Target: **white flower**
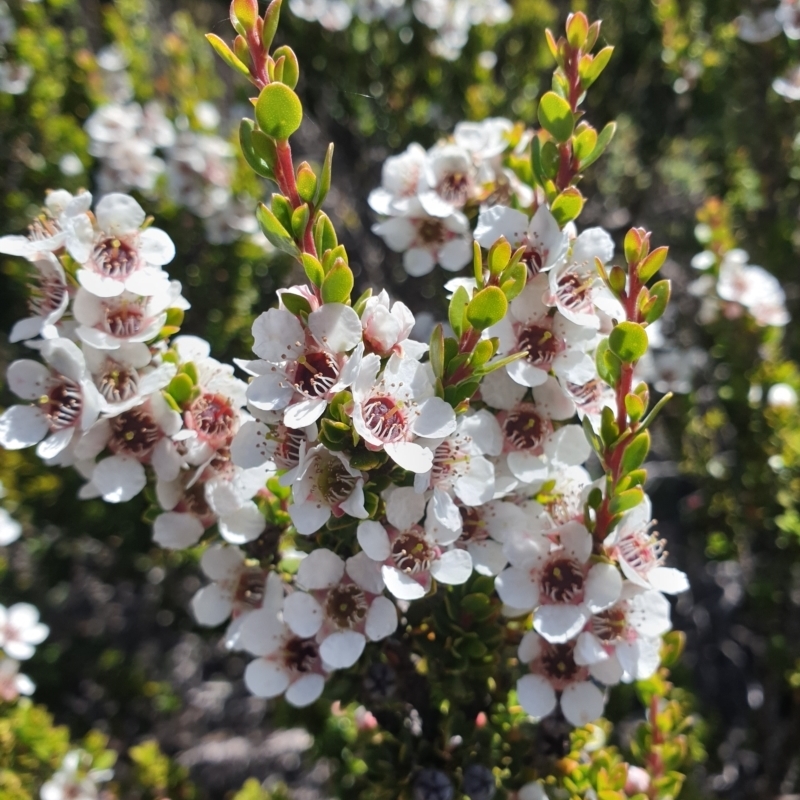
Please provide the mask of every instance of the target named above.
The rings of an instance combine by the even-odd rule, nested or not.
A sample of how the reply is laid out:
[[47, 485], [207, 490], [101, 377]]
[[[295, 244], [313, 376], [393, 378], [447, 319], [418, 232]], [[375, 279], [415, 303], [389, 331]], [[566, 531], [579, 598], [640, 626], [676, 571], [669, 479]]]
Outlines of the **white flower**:
[[508, 135], [513, 129], [513, 123], [503, 118], [488, 118], [479, 122], [468, 122], [464, 121], [457, 123], [454, 129], [453, 137], [456, 144], [469, 151], [478, 162], [496, 158], [509, 147]]
[[782, 27], [774, 9], [763, 11], [755, 18], [747, 14], [741, 15], [734, 20], [737, 26], [738, 37], [749, 43], [761, 43], [770, 40], [779, 34]]
[[558, 311], [554, 316], [541, 298], [548, 287], [548, 274], [542, 274], [529, 281], [523, 292], [510, 303], [509, 312], [501, 322], [489, 329], [488, 334], [500, 338], [499, 355], [509, 355], [526, 350], [527, 355], [506, 366], [506, 370], [513, 380], [524, 386], [533, 387], [545, 383], [551, 370], [560, 379], [580, 384], [596, 376], [596, 369], [592, 358], [587, 354], [586, 349], [593, 336], [593, 331], [568, 319]]
[[728, 252], [720, 267], [717, 288], [717, 293], [722, 300], [741, 304], [752, 314], [758, 325], [765, 326], [785, 326], [790, 318], [785, 307], [785, 294], [779, 282], [775, 277], [759, 266], [749, 265], [731, 257], [732, 253]]
[[419, 525], [425, 511], [425, 498], [410, 487], [396, 487], [385, 492], [387, 525], [372, 521], [364, 521], [357, 527], [358, 542], [369, 558], [382, 564], [381, 574], [388, 590], [399, 600], [412, 600], [422, 598], [430, 589], [433, 578], [444, 584], [463, 584], [472, 573], [472, 558], [464, 549], [443, 549], [459, 536], [445, 528], [425, 529]]
[[385, 358], [394, 353], [414, 358], [420, 358], [427, 349], [427, 345], [408, 339], [416, 322], [412, 313], [404, 303], [397, 301], [390, 305], [389, 295], [384, 288], [377, 296], [368, 297], [361, 318], [363, 338], [366, 350]]
[[382, 186], [371, 191], [368, 199], [369, 205], [379, 214], [389, 216], [405, 216], [412, 207], [416, 207], [416, 197], [428, 158], [426, 151], [418, 144], [412, 143], [404, 153], [387, 158], [382, 167]]
[[364, 507], [364, 478], [360, 471], [352, 468], [346, 455], [328, 450], [321, 444], [309, 450], [301, 469], [292, 482], [292, 503], [287, 510], [298, 533], [305, 535], [314, 533], [327, 523], [331, 515], [339, 517], [346, 514], [359, 519], [367, 519], [368, 513]]
[[525, 251], [522, 260], [528, 267], [530, 274], [534, 276], [541, 272], [549, 271], [566, 252], [569, 241], [567, 233], [562, 231], [546, 205], [541, 205], [530, 220], [522, 212], [503, 206], [494, 206], [481, 212], [473, 237], [483, 247], [488, 249], [503, 236], [514, 249], [524, 245]]
[[637, 506], [625, 513], [620, 522], [608, 536], [604, 543], [609, 556], [617, 562], [626, 578], [635, 584], [644, 588], [650, 588], [669, 594], [677, 594], [687, 590], [689, 586], [688, 579], [684, 573], [676, 569], [663, 566], [667, 556], [665, 549], [666, 540], [660, 539], [653, 533], [652, 509], [650, 499], [646, 496]]
[[645, 589], [627, 580], [622, 589], [619, 601], [609, 608], [593, 616], [586, 628], [578, 637], [574, 655], [577, 664], [589, 666], [592, 676], [606, 685], [613, 685], [621, 681], [628, 682], [647, 679], [655, 673], [660, 663], [661, 637], [671, 628], [669, 603], [661, 593], [651, 589]]
[[306, 638], [295, 635], [282, 620], [281, 615], [284, 593], [284, 588], [280, 576], [271, 572], [268, 577], [265, 598], [261, 609], [249, 614], [241, 629], [241, 644], [257, 658], [249, 663], [245, 671], [244, 680], [248, 690], [256, 696], [270, 698], [285, 694], [287, 702], [297, 707], [305, 707], [319, 698], [324, 687], [324, 670], [319, 646], [313, 638]]
[[782, 26], [785, 34], [789, 39], [794, 40], [800, 39], [800, 9], [796, 0], [782, 0], [775, 12], [775, 16], [777, 20]]
[[30, 696], [35, 690], [35, 685], [28, 676], [19, 672], [20, 663], [16, 660], [11, 658], [6, 658], [0, 661], [0, 700], [10, 703], [14, 701], [21, 695]]
[[550, 643], [531, 630], [524, 636], [519, 647], [519, 660], [528, 666], [529, 674], [522, 676], [517, 683], [517, 696], [520, 704], [536, 721], [552, 713], [559, 703], [566, 720], [577, 727], [596, 721], [602, 715], [605, 704], [604, 693], [591, 681], [588, 667], [577, 664], [575, 660], [575, 642], [560, 644]]
[[0, 237], [0, 253], [15, 256], [21, 256], [34, 261], [44, 254], [61, 249], [65, 244], [74, 224], [89, 222], [86, 213], [91, 206], [92, 195], [86, 191], [75, 196], [64, 190], [58, 190], [48, 194], [43, 212], [32, 224], [28, 236], [13, 235]]
[[246, 566], [244, 554], [237, 547], [213, 545], [204, 552], [200, 563], [202, 571], [213, 581], [196, 592], [191, 602], [194, 615], [200, 625], [215, 627], [232, 616], [232, 621], [226, 632], [225, 642], [227, 649], [236, 649], [240, 644], [241, 628], [248, 615], [261, 608], [266, 590], [267, 574], [259, 567]]
[[58, 335], [55, 327], [67, 309], [69, 302], [69, 292], [64, 270], [57, 258], [50, 252], [44, 252], [30, 258], [36, 271], [33, 283], [29, 290], [28, 307], [31, 316], [16, 322], [9, 336], [9, 341], [13, 343], [32, 339], [38, 336], [53, 338]]
[[186, 310], [189, 306], [182, 296], [180, 281], [159, 284], [156, 292], [146, 297], [125, 292], [113, 297], [99, 297], [83, 288], [78, 289], [73, 306], [73, 314], [79, 325], [76, 332], [82, 342], [100, 350], [115, 350], [127, 343], [149, 342], [157, 336], [167, 321], [167, 310], [172, 308]]
[[113, 776], [113, 771], [109, 769], [103, 770], [86, 769], [93, 759], [87, 751], [73, 750], [66, 755], [59, 769], [52, 778], [43, 784], [40, 791], [40, 800], [97, 800], [99, 796], [98, 784], [110, 780]]
[[788, 384], [784, 383], [778, 383], [771, 386], [767, 394], [767, 404], [772, 407], [792, 408], [796, 406], [798, 401], [798, 395], [794, 388]]
[[29, 603], [17, 603], [7, 608], [0, 604], [0, 646], [10, 658], [21, 660], [27, 660], [34, 654], [36, 646], [45, 640], [49, 634], [49, 628], [39, 621], [39, 610]]
[[588, 417], [594, 430], [599, 430], [602, 412], [603, 408], [607, 407], [616, 410], [616, 395], [614, 389], [599, 377], [596, 377], [583, 383], [573, 383], [569, 381], [563, 381], [562, 385], [574, 403], [580, 418]]
[[361, 321], [351, 307], [331, 302], [309, 313], [306, 330], [296, 316], [284, 309], [271, 309], [257, 318], [253, 325], [254, 351], [263, 361], [249, 362], [248, 366], [256, 376], [247, 390], [247, 399], [254, 408], [271, 411], [284, 410], [284, 424], [291, 428], [303, 428], [315, 422], [322, 414], [333, 396], [351, 384], [358, 370], [363, 350]]
[[115, 297], [127, 291], [137, 295], [150, 296], [161, 291], [168, 276], [159, 268], [170, 262], [175, 254], [174, 244], [164, 231], [151, 227], [142, 229], [145, 219], [145, 212], [135, 200], [127, 195], [113, 193], [105, 196], [99, 201], [95, 209], [98, 231], [94, 230], [87, 216], [81, 217], [82, 225], [74, 224], [66, 243], [70, 254], [81, 266], [77, 273], [77, 279], [84, 288], [99, 297]]
[[383, 450], [401, 467], [417, 473], [427, 472], [433, 465], [433, 450], [424, 441], [447, 436], [456, 429], [455, 414], [451, 406], [436, 396], [429, 365], [422, 365], [417, 360], [392, 355], [379, 377], [380, 359], [376, 354], [371, 354], [364, 357], [353, 387], [353, 424], [357, 433], [364, 439], [368, 449]]
[[22, 449], [38, 443], [37, 456], [50, 462], [66, 463], [70, 458], [69, 445], [93, 424], [100, 410], [101, 399], [89, 375], [83, 355], [74, 343], [62, 338], [45, 340], [40, 352], [49, 366], [30, 360], [13, 361], [8, 370], [7, 377], [9, 388], [22, 399], [35, 401], [35, 405], [26, 406], [16, 405], [7, 409], [0, 418], [0, 445], [8, 449]]
[[612, 259], [614, 252], [613, 241], [607, 232], [600, 228], [591, 228], [580, 234], [573, 243], [569, 256], [565, 256], [549, 273], [549, 291], [544, 298], [544, 303], [556, 307], [562, 315], [575, 324], [596, 330], [601, 326], [596, 308], [615, 318], [621, 318], [621, 306], [602, 281], [597, 271], [596, 258], [605, 265]]
[[534, 616], [534, 629], [549, 642], [557, 644], [571, 640], [579, 634], [593, 613], [605, 610], [618, 599], [622, 586], [622, 578], [616, 567], [607, 563], [591, 564], [592, 536], [579, 522], [568, 522], [549, 534], [551, 542], [540, 537], [514, 540], [506, 545], [506, 553], [512, 566], [503, 571], [496, 579], [496, 588], [503, 602], [515, 609], [536, 610]]
[[468, 151], [456, 144], [445, 143], [436, 146], [429, 151], [418, 195], [419, 202], [425, 212], [433, 217], [446, 218], [456, 211], [461, 210], [472, 197], [476, 190], [474, 169], [471, 156]]
[[10, 514], [4, 508], [0, 508], [0, 546], [6, 546], [18, 540], [22, 532], [22, 527], [20, 523], [12, 518]]
[[397, 625], [397, 613], [394, 604], [382, 594], [384, 586], [379, 566], [362, 553], [348, 559], [346, 563], [328, 549], [316, 549], [301, 562], [296, 578], [296, 585], [303, 590], [292, 593], [284, 600], [284, 620], [294, 633], [302, 637], [315, 637], [320, 644], [320, 654], [326, 666], [336, 669], [351, 667], [362, 654], [367, 640], [380, 641], [395, 632]]
[[410, 204], [406, 215], [386, 220], [373, 226], [372, 231], [382, 237], [389, 248], [395, 252], [402, 253], [405, 271], [414, 278], [429, 274], [437, 263], [448, 271], [459, 271], [470, 262], [473, 254], [467, 218], [459, 211], [455, 211], [444, 217], [434, 217], [427, 214], [416, 198]]

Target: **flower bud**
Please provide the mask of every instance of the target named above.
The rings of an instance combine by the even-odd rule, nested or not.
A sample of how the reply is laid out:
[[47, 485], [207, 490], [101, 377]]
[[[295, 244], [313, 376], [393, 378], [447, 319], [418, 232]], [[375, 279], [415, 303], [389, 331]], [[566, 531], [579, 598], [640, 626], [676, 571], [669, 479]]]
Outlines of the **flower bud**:
[[630, 796], [635, 794], [646, 793], [650, 786], [650, 775], [643, 769], [633, 765], [628, 766], [628, 773], [624, 789], [626, 794]]

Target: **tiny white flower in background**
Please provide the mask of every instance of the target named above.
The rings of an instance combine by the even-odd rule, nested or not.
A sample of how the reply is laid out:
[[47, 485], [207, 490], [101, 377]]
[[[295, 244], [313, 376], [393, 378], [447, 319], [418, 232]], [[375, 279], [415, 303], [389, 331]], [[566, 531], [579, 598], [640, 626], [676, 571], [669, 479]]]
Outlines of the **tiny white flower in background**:
[[552, 316], [542, 297], [548, 286], [548, 274], [542, 274], [532, 279], [521, 293], [510, 303], [509, 312], [502, 321], [488, 330], [489, 336], [497, 336], [500, 340], [499, 355], [509, 355], [526, 350], [527, 355], [504, 367], [512, 379], [523, 386], [534, 387], [545, 383], [551, 371], [561, 380], [577, 383], [583, 383], [597, 376], [593, 359], [586, 352], [589, 343], [594, 337], [593, 329], [574, 323], [559, 312]]
[[352, 10], [349, 3], [344, 0], [290, 0], [289, 6], [293, 14], [305, 20], [319, 22], [326, 30], [340, 31], [348, 27], [352, 19]]
[[133, 294], [147, 296], [157, 294], [168, 280], [167, 275], [159, 268], [174, 259], [175, 247], [168, 235], [162, 230], [150, 227], [142, 229], [146, 216], [140, 205], [129, 195], [113, 193], [105, 196], [96, 204], [95, 213], [98, 230], [94, 229], [88, 217], [84, 216], [74, 223], [67, 237], [66, 245], [71, 255], [81, 266], [77, 273], [77, 279], [84, 288], [99, 297], [116, 297], [127, 290]]
[[622, 588], [622, 578], [616, 566], [605, 563], [590, 564], [589, 559], [592, 552], [592, 536], [579, 522], [570, 522], [548, 533], [548, 537], [516, 538], [507, 543], [505, 551], [511, 565], [496, 578], [496, 588], [500, 597], [508, 606], [518, 609], [534, 610], [534, 630], [550, 642], [556, 644], [563, 643], [576, 637], [592, 615], [609, 607], [618, 599]]
[[433, 147], [428, 153], [422, 180], [418, 194], [419, 202], [425, 212], [431, 216], [445, 218], [464, 207], [476, 191], [475, 174], [470, 153], [456, 144], [445, 143]]
[[349, 386], [356, 377], [363, 351], [361, 321], [351, 307], [331, 302], [309, 313], [306, 330], [296, 316], [284, 309], [271, 309], [258, 317], [253, 325], [254, 351], [263, 361], [248, 362], [247, 368], [256, 376], [247, 389], [247, 399], [254, 408], [270, 411], [283, 410], [283, 422], [290, 428], [304, 428], [314, 423], [323, 413], [333, 396]]
[[652, 506], [649, 498], [646, 496], [637, 506], [625, 513], [619, 523], [606, 539], [604, 544], [608, 553], [619, 565], [623, 573], [628, 580], [644, 588], [651, 588], [669, 594], [677, 594], [687, 590], [689, 586], [688, 579], [684, 573], [676, 569], [663, 566], [666, 560], [665, 541], [653, 533]]
[[426, 151], [418, 144], [412, 143], [404, 153], [387, 158], [382, 168], [382, 186], [371, 191], [368, 200], [369, 204], [377, 213], [388, 216], [403, 216], [416, 206], [415, 201], [428, 158]]
[[780, 383], [772, 385], [767, 394], [767, 404], [772, 407], [777, 407], [792, 408], [796, 406], [798, 401], [798, 395], [794, 388], [788, 384], [784, 383]]
[[418, 199], [413, 199], [405, 215], [388, 219], [373, 226], [372, 231], [383, 238], [387, 246], [395, 252], [402, 253], [405, 271], [414, 278], [429, 274], [437, 264], [449, 271], [459, 271], [472, 260], [472, 248], [468, 220], [459, 210], [442, 217], [432, 217], [425, 212]]
[[244, 676], [245, 684], [250, 692], [259, 697], [272, 698], [284, 694], [288, 703], [297, 707], [305, 707], [318, 699], [324, 689], [325, 671], [316, 639], [296, 636], [282, 620], [282, 610], [284, 599], [284, 588], [281, 577], [272, 571], [268, 576], [264, 601], [261, 609], [248, 615], [241, 629], [241, 642], [244, 648], [257, 657], [247, 665]]
[[374, 450], [384, 450], [398, 465], [415, 473], [425, 473], [433, 466], [433, 448], [437, 443], [429, 441], [445, 437], [456, 429], [456, 418], [452, 407], [436, 395], [429, 365], [422, 365], [416, 360], [392, 355], [379, 377], [381, 361], [377, 355], [371, 354], [363, 358], [353, 389], [353, 424], [356, 431], [365, 441], [367, 448]]
[[40, 791], [40, 800], [96, 800], [100, 796], [98, 784], [109, 781], [113, 776], [113, 770], [109, 769], [101, 770], [89, 769], [93, 758], [87, 752], [80, 750], [74, 750], [67, 753], [61, 765], [52, 778], [43, 784]]
[[39, 621], [39, 610], [34, 606], [27, 603], [17, 603], [7, 608], [0, 604], [0, 648], [11, 658], [19, 660], [26, 660], [32, 657], [35, 651], [35, 646], [42, 643], [49, 634], [49, 628]]
[[744, 251], [736, 249], [726, 253], [720, 266], [716, 288], [718, 297], [730, 304], [742, 306], [751, 313], [758, 325], [765, 326], [785, 326], [790, 319], [785, 306], [785, 294], [778, 280], [772, 275], [761, 267], [747, 264], [748, 256]]
[[528, 267], [531, 276], [551, 270], [566, 252], [569, 242], [568, 233], [562, 232], [547, 206], [541, 205], [531, 219], [521, 212], [504, 206], [494, 206], [481, 212], [474, 234], [475, 240], [487, 250], [503, 236], [515, 250], [522, 246], [526, 248], [522, 260]]
[[797, 0], [782, 0], [775, 12], [775, 16], [778, 22], [782, 25], [785, 35], [791, 40], [796, 40], [800, 39], [800, 7]]
[[472, 571], [472, 560], [467, 550], [459, 549], [444, 549], [457, 539], [459, 532], [442, 527], [432, 527], [428, 531], [419, 524], [425, 512], [425, 497], [410, 487], [395, 487], [385, 491], [387, 526], [375, 521], [365, 521], [358, 525], [357, 534], [359, 544], [370, 559], [382, 564], [381, 573], [387, 588], [398, 600], [412, 600], [422, 598], [430, 589], [433, 578], [442, 583], [458, 585], [466, 582]]
[[102, 401], [87, 369], [84, 356], [75, 344], [65, 338], [46, 339], [40, 350], [48, 366], [28, 359], [13, 362], [9, 367], [7, 377], [9, 388], [22, 399], [35, 401], [35, 405], [9, 407], [0, 418], [0, 445], [8, 449], [22, 449], [38, 443], [37, 455], [47, 462], [67, 464], [71, 461], [70, 445], [92, 426], [100, 411]]
[[519, 660], [528, 666], [529, 674], [522, 676], [517, 683], [517, 698], [524, 710], [536, 720], [542, 719], [552, 713], [559, 704], [566, 720], [577, 727], [596, 721], [602, 715], [605, 704], [604, 692], [591, 681], [589, 668], [576, 663], [575, 656], [576, 642], [560, 644], [550, 643], [531, 630], [523, 638], [519, 647]]
[[387, 357], [393, 353], [419, 359], [427, 350], [427, 345], [412, 340], [408, 338], [416, 323], [414, 316], [405, 304], [399, 301], [390, 304], [389, 296], [385, 289], [379, 295], [368, 298], [361, 316], [365, 349], [382, 357]]
[[315, 637], [320, 644], [320, 654], [326, 666], [336, 669], [351, 667], [362, 654], [367, 640], [380, 641], [395, 632], [397, 625], [397, 613], [394, 604], [382, 594], [384, 586], [379, 565], [363, 553], [350, 558], [345, 562], [328, 549], [316, 549], [301, 562], [295, 581], [300, 590], [288, 595], [284, 602], [284, 620], [294, 633], [302, 637]]
[[346, 455], [328, 450], [322, 445], [317, 445], [308, 452], [300, 472], [292, 482], [292, 501], [287, 510], [298, 533], [305, 535], [314, 533], [326, 524], [332, 515], [339, 517], [346, 514], [358, 519], [368, 518], [368, 513], [364, 507], [364, 477], [360, 471], [352, 468]]
[[[479, 122], [463, 121], [456, 124], [453, 134], [453, 139], [457, 145], [469, 151], [477, 161], [481, 164], [495, 158], [509, 148], [508, 134], [513, 130], [513, 123], [504, 118], [488, 118]], [[481, 175], [481, 183], [487, 176]]]
[[29, 290], [28, 307], [30, 316], [15, 323], [8, 340], [13, 343], [32, 339], [36, 337], [53, 338], [58, 335], [56, 326], [64, 314], [69, 304], [69, 291], [63, 267], [55, 256], [50, 252], [44, 252], [30, 258], [35, 269], [35, 276]]
[[782, 26], [777, 17], [775, 8], [761, 12], [754, 18], [747, 14], [741, 15], [734, 20], [739, 38], [749, 43], [763, 43], [775, 37], [781, 32]]
[[7, 702], [14, 702], [20, 695], [31, 696], [35, 690], [35, 685], [28, 676], [19, 672], [20, 665], [18, 661], [12, 658], [5, 658], [0, 661], [0, 700]]
[[6, 546], [18, 540], [22, 531], [22, 525], [11, 517], [11, 515], [4, 509], [0, 507], [0, 546]]

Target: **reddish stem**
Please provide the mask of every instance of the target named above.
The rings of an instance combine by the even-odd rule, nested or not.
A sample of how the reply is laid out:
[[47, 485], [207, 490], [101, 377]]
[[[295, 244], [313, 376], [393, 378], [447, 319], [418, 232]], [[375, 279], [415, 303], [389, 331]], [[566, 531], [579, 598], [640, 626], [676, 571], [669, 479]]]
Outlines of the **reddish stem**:
[[[582, 92], [579, 70], [580, 56], [580, 51], [571, 47], [567, 47], [565, 58], [564, 71], [568, 84], [568, 101], [573, 114], [577, 116], [579, 102]], [[578, 173], [580, 165], [574, 155], [571, 141], [559, 145], [559, 164], [556, 185], [559, 191], [566, 189]]]
[[266, 67], [266, 55], [263, 50], [262, 43], [255, 29], [251, 29], [248, 33], [247, 38], [247, 42], [253, 67], [251, 72], [260, 91], [262, 89], [271, 82], [270, 81]]

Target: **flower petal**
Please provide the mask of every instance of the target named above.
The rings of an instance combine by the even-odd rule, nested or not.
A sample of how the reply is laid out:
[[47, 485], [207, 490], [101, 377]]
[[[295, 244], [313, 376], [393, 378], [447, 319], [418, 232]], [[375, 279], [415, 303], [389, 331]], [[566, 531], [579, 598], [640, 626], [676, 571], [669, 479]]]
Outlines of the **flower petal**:
[[11, 450], [27, 448], [40, 442], [47, 434], [49, 430], [49, 422], [43, 411], [33, 406], [22, 406], [18, 405], [9, 407], [0, 417], [0, 444], [3, 448]]
[[539, 675], [528, 674], [520, 677], [517, 683], [517, 694], [518, 702], [528, 714], [536, 720], [548, 716], [556, 708], [556, 696], [552, 686], [545, 678]]
[[345, 669], [354, 665], [363, 652], [366, 642], [365, 636], [360, 632], [347, 630], [333, 633], [324, 639], [320, 646], [320, 654], [324, 663], [334, 669]]
[[581, 682], [567, 687], [561, 695], [561, 709], [567, 721], [576, 726], [583, 726], [596, 721], [602, 716], [605, 704], [604, 693], [590, 682]]
[[244, 681], [247, 688], [252, 694], [258, 697], [270, 698], [282, 695], [289, 685], [289, 675], [275, 663], [259, 658], [249, 663], [244, 674]]
[[313, 596], [303, 591], [296, 591], [286, 597], [283, 609], [284, 621], [294, 633], [302, 638], [309, 638], [316, 635], [323, 623], [325, 616], [323, 609]]
[[539, 607], [534, 614], [534, 630], [550, 642], [555, 644], [567, 642], [578, 635], [586, 623], [589, 615], [584, 607], [568, 605], [549, 605]]
[[286, 700], [292, 705], [298, 708], [302, 708], [307, 706], [314, 702], [319, 698], [323, 691], [325, 682], [323, 676], [318, 674], [306, 675], [293, 683], [285, 693]]
[[472, 574], [472, 558], [467, 550], [453, 549], [442, 554], [440, 558], [434, 561], [430, 568], [431, 575], [439, 582], [450, 585], [460, 585], [466, 582]]
[[380, 596], [373, 601], [366, 618], [365, 631], [368, 638], [372, 641], [379, 641], [393, 634], [397, 628], [398, 621], [396, 605], [386, 597]]

